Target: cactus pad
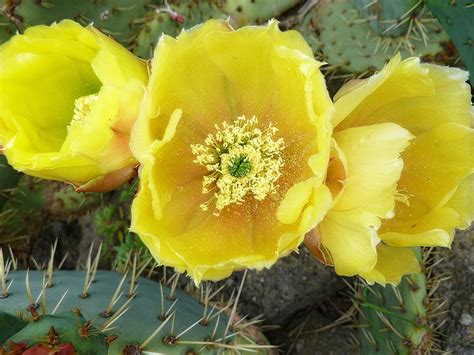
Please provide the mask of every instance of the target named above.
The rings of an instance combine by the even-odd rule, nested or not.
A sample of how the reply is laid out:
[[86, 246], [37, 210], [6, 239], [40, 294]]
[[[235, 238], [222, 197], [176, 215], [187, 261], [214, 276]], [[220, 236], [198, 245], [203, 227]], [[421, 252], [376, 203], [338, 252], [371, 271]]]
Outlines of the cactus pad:
[[474, 5], [472, 1], [468, 0], [447, 1], [445, 0], [428, 0], [426, 3], [428, 7], [438, 19], [445, 30], [447, 31], [455, 45], [462, 60], [471, 74], [471, 79], [474, 72]]
[[[381, 69], [385, 63], [389, 59], [398, 51], [405, 57], [417, 55], [422, 56], [429, 55], [433, 56], [443, 51], [442, 43], [448, 41], [448, 37], [439, 24], [422, 5], [412, 11], [413, 13], [404, 16], [416, 16], [418, 23], [423, 24], [423, 32], [413, 24], [411, 32], [395, 38], [393, 34], [394, 29], [384, 34], [384, 27], [379, 28], [375, 31], [374, 17], [366, 17], [359, 11], [354, 2], [347, 0], [323, 0], [310, 12], [306, 15], [302, 25], [298, 28], [308, 41], [319, 59], [330, 63], [331, 67], [345, 73], [364, 74]], [[403, 28], [397, 26], [397, 31]]]
[[[130, 350], [159, 352], [169, 354], [183, 354], [187, 353], [214, 354], [220, 346], [237, 346], [243, 353], [259, 346], [240, 336], [238, 331], [228, 325], [229, 317], [217, 304], [202, 304], [184, 291], [167, 287], [146, 278], [128, 277], [117, 272], [98, 271], [86, 281], [89, 285], [84, 295], [84, 286], [88, 271], [55, 271], [50, 288], [45, 287], [46, 282], [42, 271], [12, 271], [7, 275], [11, 283], [8, 289], [8, 296], [0, 299], [0, 310], [9, 314], [0, 313], [0, 330], [4, 325], [1, 320], [11, 321], [11, 315], [17, 317], [15, 321], [22, 329], [11, 335], [4, 343], [25, 344], [29, 347], [39, 344], [51, 344], [45, 340], [52, 326], [62, 343], [70, 343], [78, 353], [97, 354], [128, 354]], [[31, 292], [30, 297], [25, 290], [25, 279]]]

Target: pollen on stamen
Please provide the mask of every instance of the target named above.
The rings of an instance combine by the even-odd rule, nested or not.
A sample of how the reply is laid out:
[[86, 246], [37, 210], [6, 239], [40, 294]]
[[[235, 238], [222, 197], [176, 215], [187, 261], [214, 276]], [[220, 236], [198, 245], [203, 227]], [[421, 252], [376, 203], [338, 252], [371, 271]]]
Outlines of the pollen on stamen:
[[282, 153], [284, 146], [283, 138], [274, 138], [278, 130], [270, 124], [262, 131], [258, 126], [258, 119], [254, 116], [248, 120], [245, 116], [240, 116], [231, 125], [224, 121], [221, 126], [215, 125], [216, 132], [207, 136], [203, 144], [195, 144], [190, 146], [196, 158], [194, 162], [205, 167], [209, 173], [203, 177], [202, 193], [214, 193], [209, 199], [200, 206], [202, 210], [207, 211], [210, 205], [215, 203], [216, 215], [219, 215], [222, 209], [229, 205], [243, 203], [247, 194], [251, 194], [257, 200], [264, 200], [268, 195], [276, 193], [278, 187], [276, 183], [281, 174], [281, 168], [284, 164]]
[[87, 116], [92, 110], [93, 106], [96, 102], [99, 96], [93, 93], [92, 95], [82, 96], [75, 100], [75, 104], [73, 116], [70, 125], [83, 125], [84, 121]]

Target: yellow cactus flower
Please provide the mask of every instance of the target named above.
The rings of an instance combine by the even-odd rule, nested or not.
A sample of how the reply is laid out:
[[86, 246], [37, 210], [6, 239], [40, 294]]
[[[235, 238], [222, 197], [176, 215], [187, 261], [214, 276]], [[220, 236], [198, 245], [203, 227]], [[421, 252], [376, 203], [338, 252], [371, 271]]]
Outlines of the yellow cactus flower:
[[131, 148], [140, 163], [140, 188], [132, 207], [132, 230], [138, 234], [159, 262], [188, 273], [195, 281], [225, 278], [235, 269], [269, 267], [280, 257], [297, 248], [306, 234], [321, 220], [331, 203], [331, 195], [324, 183], [330, 148], [330, 122], [333, 106], [326, 89], [323, 77], [309, 47], [300, 35], [294, 31], [280, 32], [275, 20], [265, 26], [234, 29], [225, 21], [212, 20], [179, 35], [176, 40], [165, 35], [161, 38], [156, 50], [149, 84], [140, 115], [132, 131]]
[[402, 275], [419, 271], [419, 265], [410, 247], [420, 246], [450, 246], [456, 228], [467, 228], [474, 218], [474, 132], [471, 127], [472, 117], [469, 86], [465, 82], [469, 74], [459, 69], [420, 63], [418, 58], [411, 58], [401, 61], [398, 55], [377, 74], [366, 80], [353, 81], [344, 86], [335, 97], [335, 106], [333, 144], [327, 183], [334, 195], [334, 204], [320, 225], [306, 236], [305, 243], [312, 252], [325, 263], [334, 265], [338, 275], [360, 275], [370, 282], [398, 284]]
[[51, 26], [36, 26], [28, 28], [24, 34], [14, 36], [10, 41], [0, 47], [0, 145], [10, 164], [15, 168], [27, 174], [43, 178], [64, 181], [74, 184], [81, 191], [104, 191], [113, 189], [133, 176], [137, 163], [130, 152], [129, 139], [131, 128], [137, 117], [148, 79], [147, 65], [117, 43], [90, 25], [87, 29], [72, 21], [66, 20]]

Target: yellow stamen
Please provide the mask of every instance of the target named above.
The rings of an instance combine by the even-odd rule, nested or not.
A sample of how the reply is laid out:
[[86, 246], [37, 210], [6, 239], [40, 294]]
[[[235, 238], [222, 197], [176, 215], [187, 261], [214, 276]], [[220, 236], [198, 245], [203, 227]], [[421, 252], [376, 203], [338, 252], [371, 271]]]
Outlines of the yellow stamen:
[[210, 172], [203, 178], [203, 187], [201, 191], [205, 194], [215, 191], [213, 197], [199, 207], [206, 211], [210, 203], [215, 201], [217, 216], [223, 208], [233, 203], [241, 204], [248, 193], [252, 194], [256, 200], [263, 200], [267, 195], [275, 193], [277, 188], [276, 182], [281, 175], [280, 170], [284, 163], [281, 154], [284, 147], [284, 138], [274, 139], [274, 135], [278, 130], [270, 124], [264, 131], [258, 128], [258, 119], [254, 116], [248, 120], [243, 115], [231, 124], [224, 122], [221, 127], [216, 125], [216, 133], [208, 135], [203, 144], [191, 145], [192, 151], [197, 158], [193, 161], [203, 166]]
[[93, 95], [82, 96], [75, 100], [75, 104], [73, 117], [70, 125], [83, 125], [84, 121], [87, 116], [92, 110], [94, 105], [98, 99], [98, 95], [92, 94]]

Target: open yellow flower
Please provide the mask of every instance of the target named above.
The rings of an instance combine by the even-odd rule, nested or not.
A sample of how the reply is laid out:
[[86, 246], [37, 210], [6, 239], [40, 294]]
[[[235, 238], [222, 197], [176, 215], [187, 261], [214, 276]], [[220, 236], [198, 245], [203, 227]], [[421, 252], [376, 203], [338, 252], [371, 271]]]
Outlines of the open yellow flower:
[[401, 61], [397, 55], [381, 72], [366, 80], [353, 81], [344, 86], [335, 97], [333, 148], [327, 183], [335, 197], [333, 207], [319, 226], [306, 237], [305, 243], [317, 257], [334, 266], [338, 274], [349, 276], [359, 274], [370, 282], [398, 284], [402, 275], [419, 271], [419, 265], [410, 247], [421, 246], [450, 246], [456, 228], [467, 228], [473, 219], [474, 209], [473, 189], [474, 153], [474, 137], [469, 87], [466, 83], [467, 73], [458, 69], [420, 63], [418, 58], [411, 58]]
[[112, 189], [131, 178], [137, 163], [129, 150], [129, 137], [132, 126], [137, 116], [148, 78], [146, 64], [108, 37], [91, 26], [84, 28], [75, 22], [67, 20], [51, 26], [35, 26], [27, 29], [25, 34], [15, 36], [0, 48], [0, 145], [9, 162], [13, 167], [30, 175], [72, 183], [82, 191], [102, 191]]
[[297, 248], [306, 233], [319, 222], [331, 204], [331, 195], [324, 182], [329, 157], [330, 119], [333, 109], [322, 75], [309, 47], [298, 33], [292, 31], [281, 33], [275, 20], [263, 27], [249, 27], [233, 30], [227, 22], [212, 20], [179, 35], [176, 39], [166, 36], [162, 37], [155, 52], [150, 81], [140, 116], [132, 132], [131, 147], [141, 164], [139, 192], [132, 205], [132, 230], [138, 233], [158, 261], [186, 272], [197, 282], [203, 279], [222, 279], [236, 269], [269, 267], [280, 257]]

